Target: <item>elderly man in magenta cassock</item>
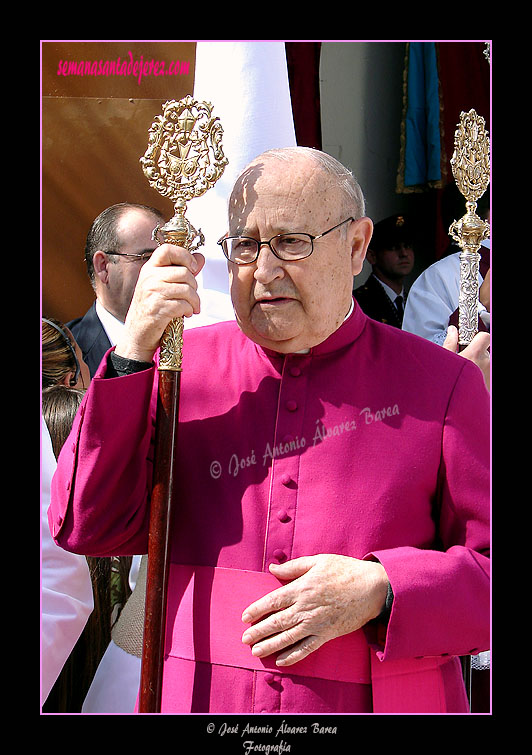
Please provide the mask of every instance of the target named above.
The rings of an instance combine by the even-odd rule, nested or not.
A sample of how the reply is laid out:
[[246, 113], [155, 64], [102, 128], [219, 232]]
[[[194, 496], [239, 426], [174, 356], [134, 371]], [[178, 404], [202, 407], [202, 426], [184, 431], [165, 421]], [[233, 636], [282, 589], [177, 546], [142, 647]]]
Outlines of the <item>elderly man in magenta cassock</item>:
[[[162, 712], [279, 713], [464, 712], [468, 710], [459, 656], [489, 649], [489, 399], [480, 370], [472, 362], [420, 338], [368, 319], [352, 299], [352, 277], [360, 272], [372, 231], [357, 182], [338, 162], [319, 152], [301, 149], [268, 152], [256, 158], [238, 178], [229, 205], [229, 232], [221, 244], [227, 259], [236, 320], [185, 331], [177, 449], [178, 494], [171, 540]], [[170, 318], [199, 312], [195, 278], [203, 264], [203, 255], [164, 243], [142, 268], [121, 341], [106, 355], [80, 409], [69, 442], [65, 443], [54, 482], [50, 519], [52, 535], [65, 549], [98, 556], [147, 552], [157, 370], [153, 363], [161, 336]]]

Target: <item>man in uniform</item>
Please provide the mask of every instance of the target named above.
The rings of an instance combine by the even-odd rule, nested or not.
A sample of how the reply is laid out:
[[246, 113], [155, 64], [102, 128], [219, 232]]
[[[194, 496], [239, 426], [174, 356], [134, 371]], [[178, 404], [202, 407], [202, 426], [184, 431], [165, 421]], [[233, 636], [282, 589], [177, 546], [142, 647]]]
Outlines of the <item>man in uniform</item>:
[[373, 235], [368, 248], [367, 259], [372, 266], [372, 272], [366, 282], [354, 290], [354, 296], [367, 316], [380, 322], [401, 328], [402, 324], [406, 295], [404, 284], [405, 279], [412, 271], [414, 263], [413, 238], [413, 230], [409, 221], [402, 215], [394, 215], [375, 224]]

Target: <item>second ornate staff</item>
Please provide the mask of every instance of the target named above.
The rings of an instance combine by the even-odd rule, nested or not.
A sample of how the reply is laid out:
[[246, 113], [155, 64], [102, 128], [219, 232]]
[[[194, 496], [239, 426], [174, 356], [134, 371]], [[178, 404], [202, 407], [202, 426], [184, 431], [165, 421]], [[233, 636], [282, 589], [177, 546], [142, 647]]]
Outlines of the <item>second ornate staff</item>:
[[[166, 607], [172, 511], [175, 494], [175, 455], [177, 440], [179, 395], [182, 364], [183, 316], [169, 322], [161, 341], [158, 367], [159, 381], [155, 436], [154, 473], [151, 500], [143, 648], [139, 700], [139, 713], [157, 713], [161, 710], [163, 661], [166, 617]], [[148, 149], [140, 161], [151, 186], [174, 202], [174, 215], [168, 223], [153, 230], [154, 240], [177, 245], [193, 251], [204, 243], [203, 234], [195, 229], [185, 217], [186, 202], [205, 193], [221, 176], [226, 164], [221, 142], [223, 131], [218, 118], [213, 117], [211, 103], [199, 102], [188, 96], [179, 101], [168, 101], [163, 106], [163, 113], [157, 117], [150, 128]]]
[[482, 241], [490, 237], [489, 224], [476, 214], [477, 201], [485, 192], [490, 180], [489, 139], [485, 127], [485, 120], [472, 109], [466, 113], [462, 111], [454, 140], [454, 150], [451, 165], [456, 184], [466, 200], [466, 214], [458, 221], [453, 221], [448, 232], [461, 248], [460, 268], [459, 318], [458, 325], [460, 350], [466, 347], [477, 333], [478, 325], [478, 306], [479, 290], [478, 281], [480, 254], [478, 252]]

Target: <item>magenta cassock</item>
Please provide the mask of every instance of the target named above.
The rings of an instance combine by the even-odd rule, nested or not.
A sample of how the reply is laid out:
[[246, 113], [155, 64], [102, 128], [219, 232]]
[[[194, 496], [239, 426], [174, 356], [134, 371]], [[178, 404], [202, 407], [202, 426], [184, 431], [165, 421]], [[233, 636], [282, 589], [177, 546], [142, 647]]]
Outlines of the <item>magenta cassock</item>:
[[[401, 713], [468, 712], [459, 656], [490, 649], [489, 518], [490, 401], [480, 370], [472, 363], [418, 337], [368, 319], [356, 305], [352, 314], [332, 336], [306, 354], [283, 355], [263, 349], [243, 335], [234, 321], [185, 331], [177, 453], [178, 491], [172, 540], [162, 712], [267, 713]], [[124, 377], [105, 379], [105, 358], [89, 389], [62, 452], [54, 480], [49, 519], [53, 538], [65, 549], [94, 556], [147, 553], [150, 486], [157, 372], [154, 368]], [[242, 642], [241, 609], [279, 584], [268, 572], [268, 563], [321, 553], [336, 553], [383, 563], [395, 595], [388, 625], [371, 622], [361, 630], [325, 644], [311, 658], [281, 670], [269, 659], [256, 659]]]

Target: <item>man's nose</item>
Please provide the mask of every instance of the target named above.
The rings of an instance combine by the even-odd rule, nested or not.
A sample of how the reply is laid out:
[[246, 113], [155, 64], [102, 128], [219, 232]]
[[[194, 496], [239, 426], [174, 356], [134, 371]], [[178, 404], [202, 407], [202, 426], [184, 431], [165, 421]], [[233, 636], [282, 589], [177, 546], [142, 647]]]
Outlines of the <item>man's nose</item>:
[[256, 262], [256, 268], [254, 272], [254, 276], [257, 281], [261, 283], [266, 283], [284, 276], [284, 269], [282, 266], [282, 260], [275, 256], [268, 243], [269, 242], [261, 242], [259, 246], [259, 253]]

